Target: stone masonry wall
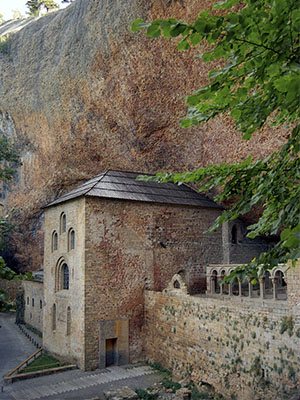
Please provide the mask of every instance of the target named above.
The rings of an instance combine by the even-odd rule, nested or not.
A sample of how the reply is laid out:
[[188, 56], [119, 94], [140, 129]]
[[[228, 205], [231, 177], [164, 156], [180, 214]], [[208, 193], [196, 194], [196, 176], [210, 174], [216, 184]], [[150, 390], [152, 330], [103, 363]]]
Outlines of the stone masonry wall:
[[24, 316], [24, 322], [32, 326], [41, 332], [43, 331], [43, 314], [44, 298], [43, 283], [38, 281], [27, 281], [22, 281], [24, 290], [24, 301], [25, 305]]
[[194, 279], [195, 287], [191, 286], [192, 290], [204, 291], [204, 267], [209, 260], [217, 260], [223, 258], [221, 232], [214, 234], [204, 233], [220, 211], [213, 209], [192, 208], [137, 202], [86, 198], [86, 252], [85, 293], [86, 297], [85, 310], [86, 342], [86, 368], [97, 368], [99, 361], [99, 331], [100, 321], [124, 318], [129, 319], [129, 354], [131, 362], [140, 360], [142, 348], [141, 330], [144, 316], [144, 288], [163, 290], [171, 278], [176, 273], [184, 270], [187, 280]]
[[[235, 399], [244, 400], [262, 399], [282, 400], [288, 398], [300, 386], [300, 324], [299, 311], [300, 289], [300, 264], [297, 269], [291, 270], [288, 281], [289, 289], [289, 301], [258, 301], [247, 299], [241, 301], [235, 298], [225, 300], [211, 299], [199, 296], [187, 296], [179, 289], [161, 293], [150, 291], [145, 292], [145, 324], [143, 328], [146, 359], [159, 362], [165, 367], [170, 368], [179, 376], [191, 377], [196, 383], [205, 382], [213, 386], [220, 392], [229, 397], [233, 394]], [[294, 308], [290, 307], [293, 302]]]

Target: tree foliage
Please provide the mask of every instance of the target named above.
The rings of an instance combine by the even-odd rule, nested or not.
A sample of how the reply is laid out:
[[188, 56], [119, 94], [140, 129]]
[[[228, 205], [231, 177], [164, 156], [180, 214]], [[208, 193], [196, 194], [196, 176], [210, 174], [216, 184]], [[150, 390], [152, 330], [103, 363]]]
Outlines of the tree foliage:
[[187, 50], [204, 42], [210, 44], [210, 50], [198, 56], [203, 62], [209, 62], [219, 59], [223, 60], [223, 67], [209, 72], [209, 84], [197, 90], [187, 98], [188, 109], [186, 117], [180, 121], [182, 128], [205, 123], [219, 114], [230, 113], [244, 140], [249, 140], [254, 132], [266, 125], [277, 125], [288, 129], [289, 135], [286, 142], [279, 151], [275, 152], [265, 159], [254, 159], [250, 157], [241, 163], [216, 165], [180, 174], [168, 174], [160, 173], [153, 179], [159, 182], [172, 181], [179, 184], [186, 182], [195, 182], [201, 185], [200, 190], [207, 190], [217, 186], [222, 186], [222, 192], [216, 197], [216, 201], [232, 200], [234, 204], [218, 218], [211, 230], [215, 229], [227, 220], [233, 220], [256, 207], [262, 207], [262, 214], [258, 221], [249, 228], [248, 237], [253, 238], [259, 235], [281, 235], [278, 244], [270, 251], [262, 254], [250, 264], [237, 269], [231, 277], [261, 274], [277, 265], [300, 257], [300, 162], [299, 158], [300, 144], [299, 112], [300, 104], [300, 47], [299, 38], [300, 16], [299, 3], [295, 0], [225, 0], [214, 4], [212, 13], [207, 10], [201, 13], [194, 22], [188, 23], [172, 18], [145, 23], [140, 18], [132, 24], [132, 32], [147, 29], [147, 36], [157, 38], [161, 36], [168, 38], [181, 37], [177, 47], [179, 51]]
[[[11, 280], [33, 280], [33, 275], [29, 272], [28, 272], [24, 274], [18, 274], [6, 265], [2, 257], [0, 257], [0, 279]], [[0, 289], [0, 312], [3, 311], [7, 311], [14, 307], [13, 303], [10, 302], [9, 297], [6, 291], [2, 289]]]
[[[0, 137], [0, 181], [4, 182], [9, 181], [12, 179], [16, 171], [16, 166], [19, 165], [19, 157], [16, 151], [10, 142], [6, 138]], [[10, 223], [8, 214], [0, 217], [0, 251], [3, 251], [5, 249], [7, 237], [13, 230], [13, 225]], [[30, 278], [31, 274], [27, 275], [19, 275], [6, 265], [2, 257], [0, 257], [0, 279], [4, 279], [8, 280]], [[8, 310], [13, 306], [9, 301], [7, 293], [1, 289], [0, 292], [0, 311]]]
[[42, 8], [46, 8], [47, 12], [50, 10], [59, 8], [58, 4], [56, 3], [52, 0], [30, 0], [26, 2], [26, 5], [29, 9], [29, 15], [32, 16], [39, 16]]

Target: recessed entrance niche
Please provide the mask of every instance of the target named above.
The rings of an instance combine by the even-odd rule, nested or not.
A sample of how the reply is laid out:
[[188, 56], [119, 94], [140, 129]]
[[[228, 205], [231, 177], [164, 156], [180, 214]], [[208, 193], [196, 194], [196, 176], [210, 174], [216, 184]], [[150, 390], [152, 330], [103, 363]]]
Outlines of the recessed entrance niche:
[[112, 365], [116, 365], [117, 359], [118, 359], [117, 348], [117, 339], [115, 338], [111, 339], [106, 339], [106, 362], [106, 367], [108, 367]]
[[129, 363], [129, 328], [128, 319], [119, 319], [115, 320], [106, 320], [100, 321], [99, 338], [99, 368], [104, 368], [108, 367], [112, 365], [123, 365]]

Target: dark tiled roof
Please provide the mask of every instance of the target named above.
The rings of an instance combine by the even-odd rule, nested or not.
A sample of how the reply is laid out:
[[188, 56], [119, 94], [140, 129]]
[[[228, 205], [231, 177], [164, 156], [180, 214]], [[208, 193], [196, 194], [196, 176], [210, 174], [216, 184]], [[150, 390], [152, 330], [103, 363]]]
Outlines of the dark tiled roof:
[[45, 208], [82, 196], [86, 196], [126, 200], [172, 204], [194, 206], [213, 208], [222, 208], [214, 202], [185, 185], [176, 185], [172, 183], [161, 183], [137, 181], [136, 178], [140, 173], [120, 171], [109, 170], [100, 174], [50, 203]]

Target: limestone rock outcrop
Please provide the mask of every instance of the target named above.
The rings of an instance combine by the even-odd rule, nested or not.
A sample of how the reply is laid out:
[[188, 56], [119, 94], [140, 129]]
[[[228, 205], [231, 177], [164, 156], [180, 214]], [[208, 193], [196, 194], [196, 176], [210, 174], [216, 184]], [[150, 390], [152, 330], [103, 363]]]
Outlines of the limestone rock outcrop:
[[167, 171], [180, 171], [218, 162], [242, 159], [250, 153], [256, 156], [264, 155], [281, 144], [282, 137], [274, 129], [255, 135], [251, 142], [243, 142], [229, 117], [218, 118], [205, 125], [184, 130], [179, 127], [178, 121], [184, 114], [185, 107], [184, 96], [206, 83], [209, 66], [193, 59], [202, 49], [178, 53], [175, 41], [149, 39], [144, 33], [132, 34], [129, 29], [132, 21], [139, 17], [149, 20], [169, 16], [185, 19], [193, 19], [200, 11], [209, 7], [212, 1], [182, 0], [114, 0], [77, 0], [65, 9], [50, 13], [43, 17], [7, 22], [0, 26], [0, 35], [9, 34], [8, 51], [0, 53], [0, 134], [10, 137], [16, 144], [21, 154], [22, 162], [17, 178], [6, 190], [6, 204], [15, 208], [20, 225], [15, 237], [18, 256], [33, 267], [39, 267], [42, 261], [41, 224], [42, 206], [73, 186], [109, 168], [148, 172]]

